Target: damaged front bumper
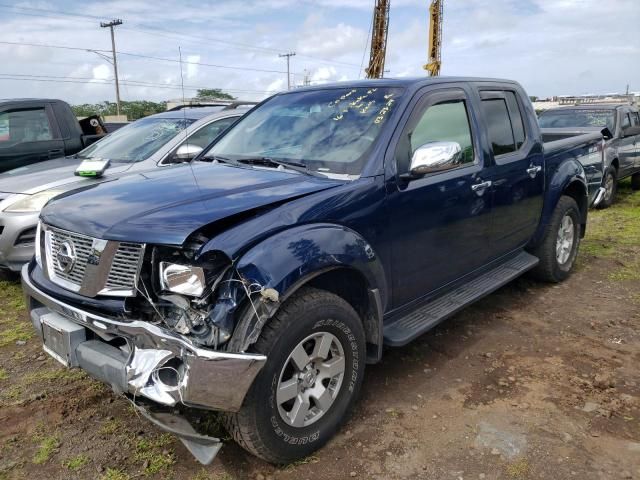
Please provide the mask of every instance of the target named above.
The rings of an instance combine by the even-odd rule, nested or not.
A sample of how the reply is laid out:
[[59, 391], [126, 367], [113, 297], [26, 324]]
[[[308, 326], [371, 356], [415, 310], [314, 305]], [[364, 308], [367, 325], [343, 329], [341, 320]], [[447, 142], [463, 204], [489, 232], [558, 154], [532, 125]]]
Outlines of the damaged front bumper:
[[[238, 411], [250, 386], [266, 361], [264, 355], [228, 353], [196, 347], [187, 339], [153, 324], [135, 319], [120, 320], [103, 316], [68, 305], [49, 295], [36, 286], [30, 277], [30, 265], [25, 265], [22, 271], [22, 282], [32, 322], [43, 342], [44, 349], [55, 358], [67, 366], [81, 368], [97, 379], [112, 386], [114, 391], [148, 399], [161, 406], [172, 407], [180, 403], [190, 407], [227, 411]], [[154, 423], [179, 436], [188, 447], [187, 438], [194, 438], [195, 432], [176, 427], [176, 418], [168, 423], [155, 415]], [[214, 460], [205, 455], [201, 458], [190, 448], [199, 460]]]

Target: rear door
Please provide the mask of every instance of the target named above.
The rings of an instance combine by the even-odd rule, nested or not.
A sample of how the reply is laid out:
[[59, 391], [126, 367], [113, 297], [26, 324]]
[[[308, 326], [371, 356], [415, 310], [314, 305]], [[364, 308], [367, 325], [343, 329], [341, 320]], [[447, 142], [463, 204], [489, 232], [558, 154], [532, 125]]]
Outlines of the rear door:
[[[640, 167], [640, 134], [635, 136], [635, 153], [634, 170], [637, 171]], [[640, 113], [636, 111], [631, 111], [630, 115], [632, 126], [640, 127]]]
[[620, 171], [618, 173], [618, 178], [622, 178], [632, 174], [635, 167], [636, 155], [636, 135], [631, 135], [625, 137], [623, 131], [632, 125], [632, 121], [629, 108], [624, 107], [618, 109], [619, 113], [619, 129], [618, 150], [617, 148]]
[[494, 259], [524, 246], [532, 237], [538, 225], [542, 211], [545, 173], [541, 142], [539, 138], [534, 138], [536, 131], [530, 120], [534, 113], [527, 110], [516, 90], [491, 88], [480, 90], [481, 110], [493, 161], [487, 172], [488, 179], [492, 182], [493, 192], [493, 205], [489, 245]]
[[23, 107], [17, 106], [12, 109], [11, 105], [0, 113], [0, 172], [6, 171], [33, 163], [59, 157], [64, 154], [64, 144], [50, 107], [47, 103], [42, 105]]
[[[392, 240], [393, 306], [400, 307], [456, 280], [484, 264], [491, 196], [490, 189], [484, 188], [482, 149], [470, 125], [476, 125], [467, 90], [460, 88], [440, 88], [428, 88], [416, 103], [407, 122], [399, 133], [393, 153], [388, 161], [395, 166], [396, 176], [388, 182], [389, 236]], [[418, 147], [437, 141], [458, 142], [464, 154], [459, 166], [445, 172], [429, 174], [409, 181], [399, 176], [408, 173], [413, 154]]]

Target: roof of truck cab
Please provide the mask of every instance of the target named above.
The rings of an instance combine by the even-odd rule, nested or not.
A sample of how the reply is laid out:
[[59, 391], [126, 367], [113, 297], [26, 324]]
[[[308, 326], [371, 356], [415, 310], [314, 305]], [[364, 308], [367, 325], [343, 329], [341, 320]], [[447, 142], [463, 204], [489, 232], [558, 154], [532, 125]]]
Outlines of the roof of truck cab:
[[370, 79], [356, 80], [330, 83], [298, 88], [280, 93], [283, 94], [292, 93], [302, 91], [308, 91], [321, 90], [329, 88], [342, 88], [373, 87], [385, 86], [386, 87], [415, 87], [417, 88], [428, 85], [442, 83], [456, 83], [460, 82], [473, 83], [507, 83], [516, 85], [519, 83], [513, 80], [493, 78], [442, 76], [436, 77], [418, 77], [396, 78]]
[[61, 102], [63, 101], [59, 99], [43, 98], [10, 98], [8, 99], [0, 99], [0, 103], [4, 104], [5, 103], [9, 103], [30, 102]]

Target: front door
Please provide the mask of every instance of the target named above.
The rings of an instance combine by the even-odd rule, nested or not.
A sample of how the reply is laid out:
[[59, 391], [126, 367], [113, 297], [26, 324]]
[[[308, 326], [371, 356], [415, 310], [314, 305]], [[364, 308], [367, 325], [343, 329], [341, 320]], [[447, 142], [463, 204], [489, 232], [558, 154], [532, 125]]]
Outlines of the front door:
[[527, 121], [530, 117], [522, 114], [526, 111], [514, 90], [485, 90], [480, 92], [483, 119], [492, 149], [493, 163], [488, 169], [487, 175], [493, 186], [493, 206], [491, 226], [490, 243], [494, 259], [524, 246], [532, 237], [538, 226], [543, 205], [544, 181], [544, 159], [540, 142], [533, 138], [534, 127]]
[[619, 139], [617, 140], [618, 144], [618, 157], [620, 170], [618, 173], [618, 178], [622, 178], [632, 174], [635, 168], [636, 154], [636, 135], [623, 136], [623, 130], [632, 126], [632, 118], [630, 112], [627, 108], [621, 108], [619, 111]]
[[[399, 137], [391, 161], [395, 164], [397, 177], [388, 182], [388, 200], [392, 247], [393, 307], [398, 308], [422, 297], [470, 272], [484, 263], [489, 213], [491, 209], [491, 189], [484, 186], [482, 152], [477, 139], [473, 137], [471, 126], [472, 111], [467, 91], [460, 88], [441, 88], [424, 93], [415, 106]], [[462, 157], [459, 165], [454, 169], [409, 180], [399, 177], [409, 172], [412, 155], [418, 147], [437, 141], [457, 142], [462, 150]]]

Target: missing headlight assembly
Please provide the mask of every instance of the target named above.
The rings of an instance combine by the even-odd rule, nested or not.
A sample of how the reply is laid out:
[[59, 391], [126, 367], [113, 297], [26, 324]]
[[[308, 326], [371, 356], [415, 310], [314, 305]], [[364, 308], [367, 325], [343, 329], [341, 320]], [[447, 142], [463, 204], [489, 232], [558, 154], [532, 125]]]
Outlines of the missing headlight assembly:
[[[198, 256], [198, 252], [206, 242], [206, 237], [196, 237], [182, 247], [158, 246], [152, 248], [139, 282], [137, 297], [129, 300], [130, 308], [151, 323], [162, 326], [187, 337], [196, 345], [217, 349], [223, 346], [229, 351], [243, 352], [253, 341], [254, 334], [275, 311], [279, 302], [278, 292], [244, 278], [236, 269], [233, 262], [224, 253], [217, 251]], [[234, 333], [237, 338], [229, 344]]]

